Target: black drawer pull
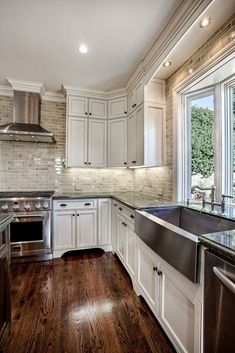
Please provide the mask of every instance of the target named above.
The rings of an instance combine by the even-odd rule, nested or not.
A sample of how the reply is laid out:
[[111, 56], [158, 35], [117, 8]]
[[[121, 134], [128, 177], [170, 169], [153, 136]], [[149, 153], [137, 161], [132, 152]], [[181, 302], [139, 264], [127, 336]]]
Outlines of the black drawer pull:
[[85, 203], [85, 206], [90, 206], [92, 204], [90, 203]]
[[137, 163], [135, 162], [137, 161], [132, 161], [133, 164]]
[[134, 219], [134, 215], [132, 214], [131, 213], [130, 218]]
[[64, 204], [60, 204], [60, 207], [66, 207], [68, 205], [66, 204], [62, 203]]
[[122, 207], [119, 207], [119, 210], [122, 211]]
[[115, 208], [117, 205], [118, 204], [114, 204]]

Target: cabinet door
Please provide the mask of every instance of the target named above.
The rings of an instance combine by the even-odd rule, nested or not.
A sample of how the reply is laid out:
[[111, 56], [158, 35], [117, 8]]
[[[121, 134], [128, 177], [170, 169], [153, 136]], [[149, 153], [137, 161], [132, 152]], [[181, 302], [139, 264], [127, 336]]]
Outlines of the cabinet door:
[[70, 96], [68, 99], [68, 115], [78, 116], [80, 117], [84, 117], [88, 115], [88, 99], [86, 98], [80, 97], [76, 97]]
[[136, 272], [136, 235], [129, 225], [128, 224], [126, 231], [126, 266], [128, 271], [132, 277], [134, 277]]
[[128, 117], [128, 164], [131, 166], [135, 166], [137, 162], [137, 131], [136, 114], [134, 113]]
[[136, 103], [135, 108], [142, 104], [144, 100], [144, 85], [142, 81], [141, 81], [136, 85], [135, 90], [135, 103], [134, 101], [135, 105]]
[[107, 160], [107, 126], [107, 121], [101, 120], [89, 119], [89, 136], [88, 157], [88, 165], [93, 166], [106, 166]]
[[145, 137], [144, 130], [144, 108], [142, 104], [136, 111], [135, 113], [136, 117], [136, 139], [135, 143], [136, 155], [136, 165], [140, 166], [144, 165], [144, 141]]
[[201, 304], [179, 283], [171, 273], [162, 266], [161, 267], [161, 302], [160, 319], [166, 331], [170, 337], [175, 343], [179, 349], [180, 352], [195, 353], [200, 352], [201, 310]]
[[113, 251], [116, 251], [117, 245], [117, 205], [116, 201], [112, 201], [112, 207], [111, 224], [111, 235], [112, 247]]
[[127, 164], [127, 118], [124, 118], [120, 119], [116, 119], [108, 121], [108, 165], [111, 166], [126, 166]]
[[54, 213], [53, 232], [54, 244], [53, 246], [54, 250], [66, 250], [73, 249], [76, 247], [75, 240], [75, 217], [76, 219], [75, 211], [60, 211]]
[[103, 119], [107, 118], [107, 102], [103, 100], [91, 99], [89, 99], [89, 116], [92, 118], [99, 118]]
[[68, 127], [67, 150], [67, 156], [68, 166], [71, 167], [86, 166], [87, 162], [87, 118], [68, 117]]
[[77, 240], [77, 247], [83, 248], [84, 247], [96, 246], [97, 244], [97, 214], [96, 210], [80, 211], [81, 210], [77, 211], [77, 232], [76, 236]]
[[127, 98], [125, 97], [117, 99], [111, 100], [110, 100], [108, 104], [109, 109], [107, 110], [109, 111], [108, 115], [109, 119], [114, 118], [118, 118], [123, 117], [127, 115]]
[[159, 266], [157, 260], [154, 258], [145, 245], [142, 245], [139, 240], [137, 243], [137, 281], [138, 285], [142, 292], [142, 294], [145, 299], [155, 313], [158, 314], [159, 310], [160, 297], [159, 294], [160, 294], [159, 283], [160, 283], [156, 268], [160, 267]]
[[110, 199], [100, 199], [102, 200], [98, 200], [98, 244], [101, 245], [107, 245], [111, 244], [111, 233], [110, 235], [111, 225], [110, 223], [111, 219], [111, 208]]
[[145, 146], [144, 150], [145, 156], [145, 165], [152, 166], [160, 166], [163, 164], [164, 156], [163, 157], [164, 149], [164, 140], [163, 135], [164, 137], [165, 115], [165, 107], [159, 105], [147, 103], [145, 107]]
[[124, 223], [124, 218], [118, 215], [117, 218], [117, 254], [121, 261], [125, 264], [125, 246], [126, 232], [126, 228], [123, 223]]
[[128, 113], [134, 112], [133, 111], [135, 108], [135, 90], [133, 89], [128, 96]]
[[4, 250], [0, 251], [0, 289], [1, 287], [0, 294], [0, 351], [4, 351], [4, 347], [10, 332], [11, 312], [10, 290], [9, 279], [9, 250], [7, 245]]

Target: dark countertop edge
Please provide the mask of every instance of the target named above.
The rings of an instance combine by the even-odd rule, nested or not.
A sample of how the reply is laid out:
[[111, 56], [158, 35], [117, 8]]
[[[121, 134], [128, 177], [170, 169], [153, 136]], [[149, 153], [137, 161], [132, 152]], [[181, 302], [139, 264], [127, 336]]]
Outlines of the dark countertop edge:
[[4, 219], [0, 221], [0, 230], [1, 232], [4, 228], [5, 230], [5, 227], [13, 221], [14, 217], [11, 215], [7, 215], [3, 218]]
[[217, 242], [207, 239], [206, 236], [199, 236], [199, 240], [200, 240], [202, 245], [218, 254], [219, 254], [229, 260], [234, 262], [235, 260], [235, 251], [225, 246], [220, 244]]

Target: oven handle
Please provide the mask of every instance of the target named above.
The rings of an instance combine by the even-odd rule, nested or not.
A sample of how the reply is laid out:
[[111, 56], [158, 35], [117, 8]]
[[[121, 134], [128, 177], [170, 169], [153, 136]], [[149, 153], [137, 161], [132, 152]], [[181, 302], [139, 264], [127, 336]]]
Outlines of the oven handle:
[[14, 219], [13, 223], [23, 223], [30, 222], [43, 221], [43, 219], [44, 219], [46, 215], [38, 214], [36, 215], [23, 215], [15, 216]]
[[234, 294], [235, 294], [235, 283], [228, 278], [224, 273], [224, 272], [219, 269], [218, 268], [214, 266], [213, 269], [213, 271], [214, 273], [221, 282]]

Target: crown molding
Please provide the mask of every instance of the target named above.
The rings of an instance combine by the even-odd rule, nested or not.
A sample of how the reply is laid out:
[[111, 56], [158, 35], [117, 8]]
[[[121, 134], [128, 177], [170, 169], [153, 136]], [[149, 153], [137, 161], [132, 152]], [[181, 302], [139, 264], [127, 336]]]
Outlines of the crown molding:
[[7, 85], [0, 85], [0, 96], [8, 96], [13, 97], [13, 89]]
[[44, 101], [62, 102], [66, 102], [66, 100], [65, 96], [63, 92], [52, 92], [46, 91], [43, 96], [42, 99]]
[[70, 95], [83, 97], [87, 97], [99, 99], [113, 99], [122, 97], [126, 95], [128, 91], [124, 88], [117, 89], [109, 91], [100, 90], [96, 90], [80, 87], [73, 87], [66, 85], [62, 85], [62, 89], [65, 95]]
[[14, 79], [10, 78], [6, 78], [10, 85], [12, 86], [13, 90], [29, 92], [38, 93], [43, 97], [43, 96], [45, 92], [45, 87], [43, 83], [42, 82], [38, 82], [21, 80]]

